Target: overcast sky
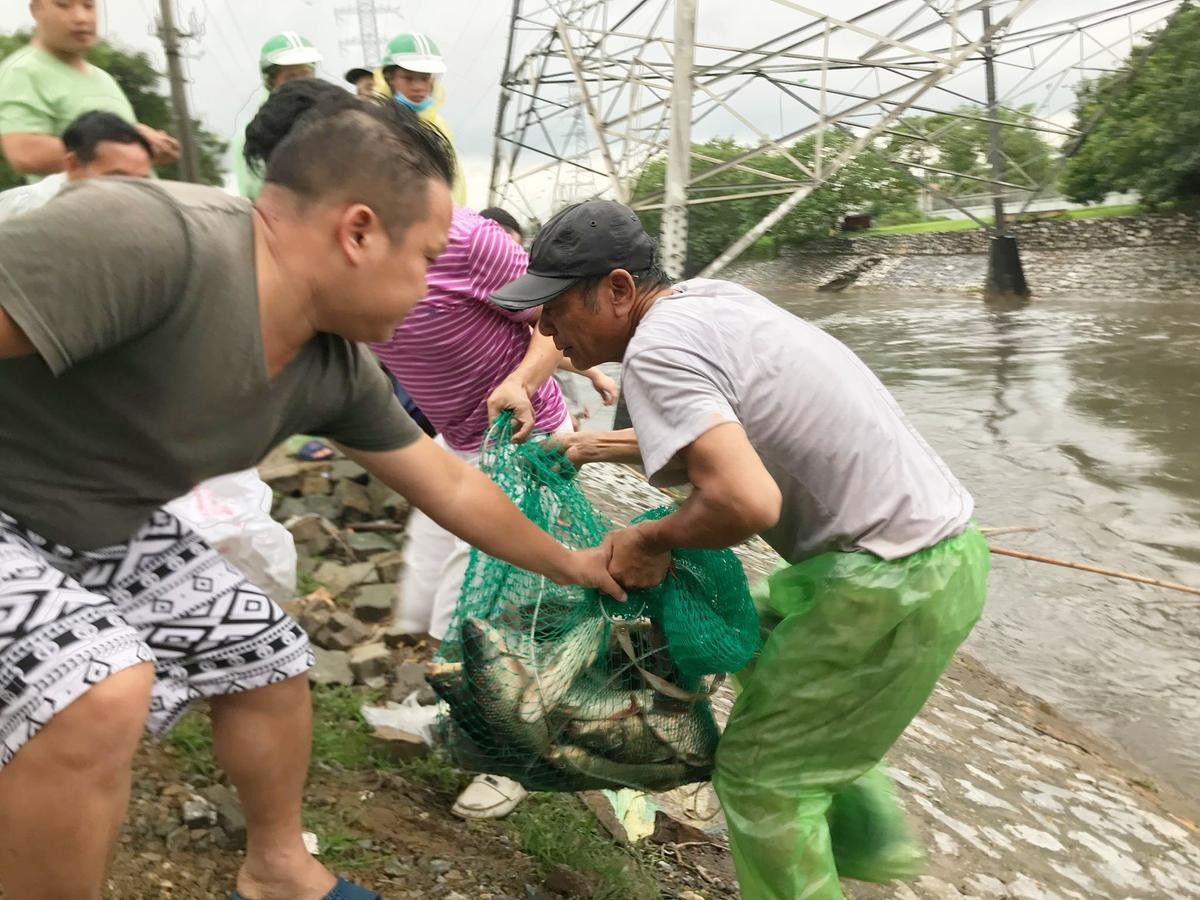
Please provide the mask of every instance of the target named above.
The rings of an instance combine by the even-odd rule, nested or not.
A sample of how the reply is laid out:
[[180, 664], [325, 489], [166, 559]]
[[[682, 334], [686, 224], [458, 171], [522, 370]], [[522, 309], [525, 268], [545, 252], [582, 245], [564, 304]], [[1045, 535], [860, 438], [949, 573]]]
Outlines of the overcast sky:
[[[355, 3], [338, 0], [179, 0], [177, 7], [181, 28], [196, 30], [197, 36], [186, 43], [192, 107], [208, 128], [227, 139], [252, 116], [263, 96], [257, 69], [258, 48], [267, 37], [282, 30], [296, 30], [313, 41], [325, 57], [320, 74], [336, 81], [349, 66], [378, 59], [379, 50], [367, 53], [350, 43], [359, 33], [353, 14], [338, 18], [336, 8], [352, 9]], [[405, 28], [425, 31], [439, 43], [447, 62], [445, 114], [454, 132], [455, 143], [468, 178], [471, 205], [485, 204], [496, 103], [511, 8], [510, 0], [396, 0], [391, 7], [404, 9], [406, 14], [382, 13], [377, 21], [382, 40]], [[797, 12], [767, 0], [699, 0], [698, 40], [739, 46], [756, 43], [787, 30], [806, 20]], [[102, 35], [118, 45], [146, 51], [159, 69], [166, 69], [161, 47], [153, 32], [157, 0], [99, 0]], [[1117, 0], [1039, 0], [1022, 21], [1026, 25], [1117, 5]], [[0, 28], [11, 30], [30, 25], [27, 0], [0, 0]], [[860, 8], [877, 5], [878, 0], [808, 0], [809, 7], [848, 17]], [[764, 130], [778, 134], [782, 116], [775, 101], [751, 114]], [[733, 119], [711, 121], [706, 128], [745, 138], [750, 134]], [[998, 18], [1015, 0], [996, 0]], [[929, 7], [947, 8], [948, 0], [927, 0]], [[1122, 20], [1110, 27], [1118, 33], [1126, 26]], [[670, 14], [663, 29], [670, 31]], [[629, 3], [613, 2], [614, 9]]]

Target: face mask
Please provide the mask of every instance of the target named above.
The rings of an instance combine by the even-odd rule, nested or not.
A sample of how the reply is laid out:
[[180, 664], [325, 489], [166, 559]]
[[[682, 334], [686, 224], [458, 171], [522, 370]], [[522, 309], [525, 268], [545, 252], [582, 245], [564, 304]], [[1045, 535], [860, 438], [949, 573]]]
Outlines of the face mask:
[[429, 108], [433, 105], [434, 99], [432, 95], [417, 104], [411, 101], [401, 93], [395, 93], [394, 96], [395, 101], [415, 112], [421, 112]]

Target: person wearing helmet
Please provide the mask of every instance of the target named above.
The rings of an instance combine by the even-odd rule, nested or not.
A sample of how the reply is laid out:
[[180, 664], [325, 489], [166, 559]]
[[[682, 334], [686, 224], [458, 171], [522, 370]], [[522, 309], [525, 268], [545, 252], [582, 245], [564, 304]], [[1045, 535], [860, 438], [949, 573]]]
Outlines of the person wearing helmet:
[[[394, 100], [416, 112], [421, 118], [438, 129], [453, 144], [452, 132], [440, 112], [442, 93], [436, 78], [445, 73], [447, 68], [440, 50], [431, 38], [420, 32], [403, 32], [392, 38], [385, 49], [382, 66], [383, 79]], [[452, 196], [456, 206], [466, 206], [466, 188], [457, 159]]]
[[[313, 78], [316, 73], [316, 65], [323, 60], [321, 53], [308, 39], [295, 32], [288, 31], [274, 35], [266, 40], [260, 49], [259, 68], [264, 87], [269, 95], [285, 83], [300, 78]], [[238, 193], [251, 200], [256, 199], [262, 187], [262, 175], [251, 169], [245, 160], [243, 152], [245, 137], [244, 130], [239, 129], [235, 136], [233, 150], [233, 164]]]

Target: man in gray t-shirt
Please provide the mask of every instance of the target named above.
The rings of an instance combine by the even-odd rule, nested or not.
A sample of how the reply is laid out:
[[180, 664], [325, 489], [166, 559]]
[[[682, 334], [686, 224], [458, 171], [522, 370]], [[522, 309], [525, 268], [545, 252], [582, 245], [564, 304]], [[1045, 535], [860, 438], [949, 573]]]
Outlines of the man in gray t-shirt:
[[399, 406], [382, 371], [359, 342], [387, 338], [424, 293], [424, 268], [444, 247], [449, 224], [452, 163], [442, 140], [394, 104], [367, 106], [349, 96], [300, 123], [271, 158], [262, 195], [255, 206], [211, 188], [119, 178], [70, 187], [47, 205], [0, 226], [0, 886], [12, 897], [99, 897], [105, 867], [126, 808], [132, 755], [142, 728], [165, 729], [197, 698], [211, 701], [217, 759], [240, 791], [249, 842], [235, 892], [246, 897], [376, 897], [338, 880], [304, 850], [299, 813], [312, 733], [306, 676], [311, 658], [304, 632], [161, 505], [211, 476], [255, 465], [277, 442], [296, 432], [324, 435], [443, 526], [489, 553], [563, 583], [591, 585], [619, 595], [602, 550], [569, 552], [523, 517], [492, 482], [429, 442]]
[[840, 898], [839, 876], [882, 882], [916, 875], [923, 857], [909, 835], [879, 762], [922, 705], [982, 609], [987, 568], [987, 547], [971, 524], [972, 499], [902, 413], [883, 385], [850, 350], [826, 333], [737, 284], [699, 278], [672, 286], [654, 262], [654, 245], [631, 210], [609, 201], [591, 201], [566, 209], [546, 224], [532, 246], [529, 274], [492, 295], [496, 304], [514, 310], [541, 306], [540, 327], [578, 368], [622, 360], [624, 394], [634, 429], [609, 433], [581, 433], [560, 438], [573, 461], [640, 461], [654, 485], [690, 482], [694, 490], [673, 514], [612, 535], [610, 572], [626, 588], [653, 586], [668, 576], [672, 548], [724, 548], [759, 533], [788, 564], [757, 590], [761, 619], [771, 634], [755, 663], [739, 676], [741, 692], [719, 746], [713, 780], [724, 807], [743, 894], [757, 898]]

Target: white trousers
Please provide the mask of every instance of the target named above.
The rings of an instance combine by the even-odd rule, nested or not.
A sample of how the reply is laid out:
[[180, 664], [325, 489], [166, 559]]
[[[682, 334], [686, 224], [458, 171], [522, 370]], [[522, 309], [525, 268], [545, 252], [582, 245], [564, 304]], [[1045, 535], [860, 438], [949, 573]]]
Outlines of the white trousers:
[[[413, 509], [408, 522], [403, 569], [393, 609], [393, 624], [406, 633], [427, 634], [439, 641], [443, 638], [453, 617], [461, 590], [469, 560], [471, 545], [444, 529], [419, 510]], [[480, 451], [461, 452], [447, 446], [442, 436], [438, 435], [435, 440], [447, 451], [474, 467], [479, 467]], [[559, 434], [572, 432], [569, 415], [553, 433]]]

